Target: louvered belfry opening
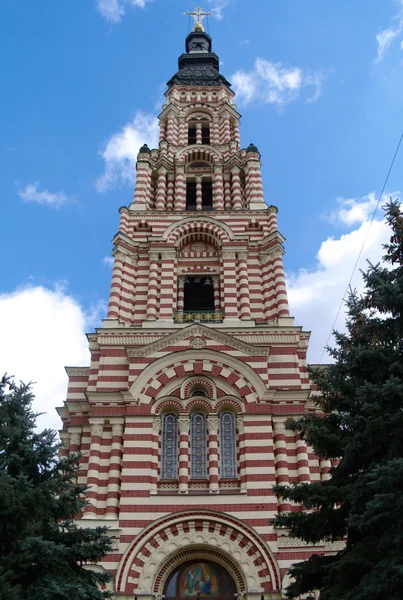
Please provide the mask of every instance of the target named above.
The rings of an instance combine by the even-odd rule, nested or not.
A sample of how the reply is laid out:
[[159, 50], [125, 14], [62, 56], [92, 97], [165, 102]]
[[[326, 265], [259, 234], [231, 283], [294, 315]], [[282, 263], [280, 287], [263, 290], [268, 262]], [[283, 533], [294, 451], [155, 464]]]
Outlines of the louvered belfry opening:
[[200, 276], [190, 276], [186, 278], [184, 285], [184, 311], [206, 310], [213, 311], [214, 309], [214, 292], [212, 278], [209, 276], [198, 277]]

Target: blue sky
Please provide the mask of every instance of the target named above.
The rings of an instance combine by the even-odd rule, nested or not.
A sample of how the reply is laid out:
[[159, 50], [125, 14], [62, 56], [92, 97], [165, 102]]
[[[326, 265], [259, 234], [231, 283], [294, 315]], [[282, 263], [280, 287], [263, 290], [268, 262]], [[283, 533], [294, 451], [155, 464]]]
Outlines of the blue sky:
[[[48, 423], [57, 426], [52, 407], [62, 402], [66, 384], [63, 365], [88, 362], [84, 332], [102, 323], [111, 278], [110, 241], [118, 227], [118, 208], [131, 202], [136, 151], [142, 142], [155, 143], [156, 123], [165, 83], [175, 71], [190, 25], [183, 13], [196, 7], [193, 0], [2, 0], [0, 21], [1, 75], [3, 86], [0, 102], [2, 218], [0, 300], [0, 370], [37, 382], [38, 407], [49, 412]], [[403, 0], [326, 0], [204, 0], [203, 7], [214, 12], [207, 25], [223, 72], [238, 93], [242, 145], [257, 144], [262, 155], [262, 169], [266, 201], [279, 207], [279, 227], [286, 239], [285, 266], [289, 282], [291, 308], [297, 323], [312, 331], [311, 361], [318, 362], [364, 236], [402, 129], [403, 65]], [[362, 257], [377, 261], [388, 233], [379, 211], [370, 230]], [[403, 189], [403, 148], [398, 157], [387, 187], [388, 195]], [[353, 282], [360, 287], [359, 272]]]

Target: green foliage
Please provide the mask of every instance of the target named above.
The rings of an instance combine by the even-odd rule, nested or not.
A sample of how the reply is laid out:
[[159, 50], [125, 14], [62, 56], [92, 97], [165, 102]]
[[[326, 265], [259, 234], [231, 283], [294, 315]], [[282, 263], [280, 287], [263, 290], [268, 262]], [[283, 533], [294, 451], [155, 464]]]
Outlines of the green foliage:
[[346, 540], [345, 549], [330, 557], [314, 555], [307, 561], [294, 565], [291, 571], [294, 581], [287, 591], [289, 598], [316, 588], [321, 591], [321, 600], [397, 600], [403, 598], [403, 215], [398, 201], [391, 201], [385, 208], [386, 219], [392, 230], [391, 242], [386, 246], [385, 265], [370, 265], [364, 275], [365, 291], [362, 297], [351, 291], [347, 303], [347, 333], [336, 333], [336, 348], [329, 350], [335, 362], [327, 368], [314, 370], [311, 375], [320, 392], [317, 401], [319, 412], [289, 422], [288, 427], [310, 443], [318, 456], [339, 461], [331, 471], [331, 480], [290, 486], [275, 486], [277, 495], [304, 505], [304, 512], [280, 515], [274, 520], [275, 525], [288, 528], [291, 536], [300, 538], [311, 544], [322, 540]]
[[85, 504], [84, 497], [85, 488], [77, 484], [78, 456], [59, 457], [59, 445], [56, 440], [56, 432], [49, 430], [35, 431], [36, 414], [32, 410], [33, 396], [28, 385], [17, 385], [5, 376], [0, 382], [0, 600], [94, 600], [99, 600], [110, 597], [109, 593], [101, 591], [100, 586], [109, 580], [109, 574], [92, 571], [85, 566], [100, 561], [113, 547], [105, 528], [86, 529], [77, 527], [73, 517], [82, 512]]

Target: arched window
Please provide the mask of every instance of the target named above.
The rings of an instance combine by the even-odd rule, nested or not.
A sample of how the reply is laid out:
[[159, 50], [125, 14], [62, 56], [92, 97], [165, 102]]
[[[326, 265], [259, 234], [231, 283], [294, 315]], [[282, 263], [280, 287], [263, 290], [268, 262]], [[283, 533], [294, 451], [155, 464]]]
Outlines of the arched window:
[[220, 414], [220, 423], [219, 427], [220, 439], [220, 475], [221, 479], [232, 479], [237, 478], [237, 463], [236, 440], [236, 432], [235, 415], [230, 412], [224, 412]]
[[207, 438], [206, 415], [202, 413], [193, 413], [191, 416], [191, 423], [190, 432], [191, 438], [190, 443], [191, 479], [207, 479]]
[[189, 397], [208, 397], [208, 395], [206, 391], [202, 389], [197, 388], [190, 393]]
[[178, 473], [178, 428], [177, 415], [169, 413], [164, 415], [162, 419], [162, 440], [161, 463], [161, 479], [166, 480], [173, 480], [177, 479]]

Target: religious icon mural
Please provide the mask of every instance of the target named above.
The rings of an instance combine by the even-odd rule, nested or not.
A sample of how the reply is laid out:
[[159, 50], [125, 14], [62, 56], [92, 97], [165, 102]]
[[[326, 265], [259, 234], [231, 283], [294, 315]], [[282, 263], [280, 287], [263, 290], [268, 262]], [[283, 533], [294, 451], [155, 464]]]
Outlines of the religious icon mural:
[[170, 576], [165, 589], [165, 594], [166, 598], [196, 598], [206, 596], [225, 598], [224, 597], [232, 598], [236, 590], [236, 588], [232, 578], [226, 570], [218, 564], [208, 561], [195, 561], [183, 564]]
[[197, 594], [215, 596], [220, 595], [218, 580], [215, 568], [210, 564], [201, 562], [197, 563], [193, 563], [186, 568], [181, 575], [179, 583], [179, 596], [197, 596]]

